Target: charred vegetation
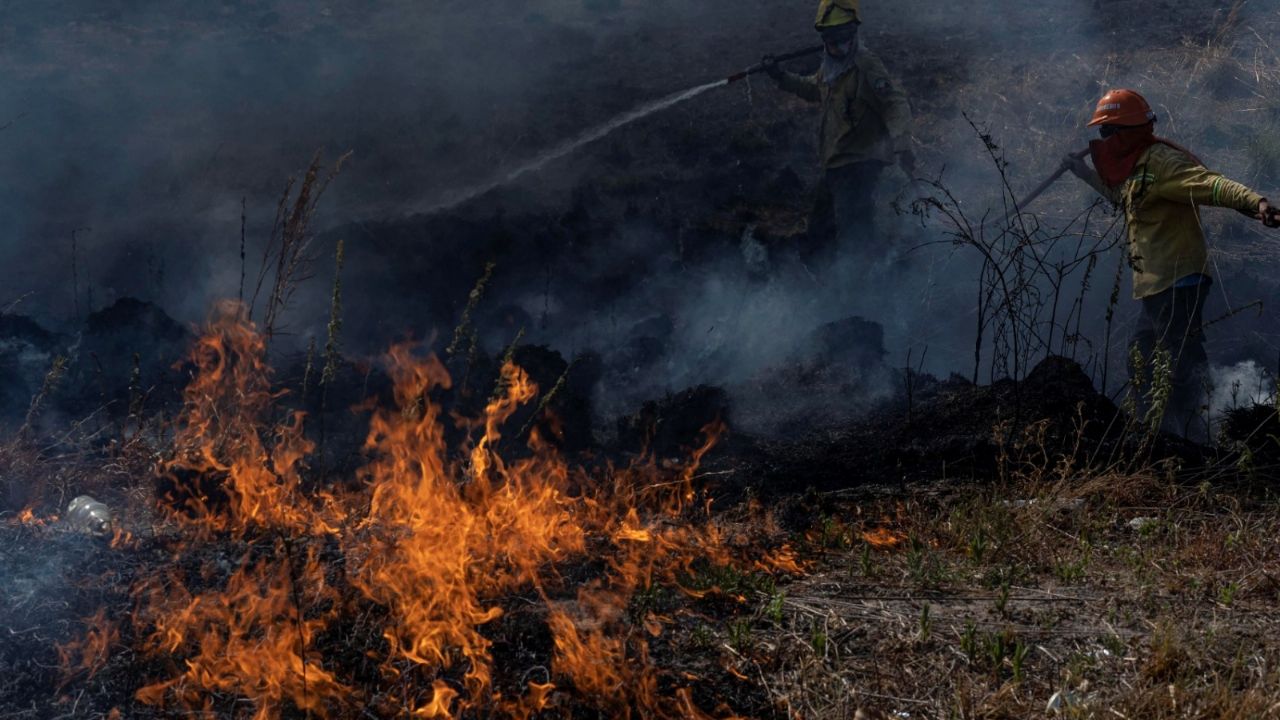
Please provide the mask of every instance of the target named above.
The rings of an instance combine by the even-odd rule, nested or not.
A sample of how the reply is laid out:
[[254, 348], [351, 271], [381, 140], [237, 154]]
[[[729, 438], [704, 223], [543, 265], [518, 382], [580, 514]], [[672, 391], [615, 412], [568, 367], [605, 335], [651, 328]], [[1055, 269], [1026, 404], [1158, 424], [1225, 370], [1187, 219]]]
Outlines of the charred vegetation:
[[[1180, 103], [1237, 110], [1177, 114], [1178, 129], [1240, 177], [1280, 183], [1280, 154], [1252, 119], [1277, 125], [1275, 15], [1269, 3], [1060, 3], [988, 2], [1001, 41], [936, 2], [907, 2], [896, 25], [881, 5], [865, 33], [913, 97], [922, 178], [892, 173], [879, 192], [882, 252], [856, 255], [818, 229], [809, 109], [750, 78], [723, 91], [704, 84], [747, 43], [804, 45], [810, 28], [779, 39], [792, 7], [748, 1], [730, 23], [718, 7], [598, 1], [504, 9], [497, 23], [463, 21], [473, 8], [444, 2], [442, 30], [402, 12], [339, 2], [315, 16], [277, 3], [233, 2], [218, 10], [171, 10], [131, 26], [135, 3], [114, 3], [80, 26], [59, 7], [4, 38], [68, 48], [118, 32], [174, 61], [185, 48], [219, 57], [222, 39], [172, 40], [211, 23], [264, 58], [315, 54], [318, 79], [285, 62], [270, 119], [245, 99], [244, 176], [211, 150], [156, 194], [121, 190], [110, 199], [181, 215], [98, 222], [48, 274], [72, 307], [49, 312], [22, 296], [0, 314], [0, 718], [750, 718], [1277, 717], [1280, 416], [1274, 239], [1206, 213], [1225, 301], [1207, 320], [1212, 356], [1222, 367], [1191, 426], [1166, 432], [1170, 371], [1158, 359], [1141, 364], [1144, 384], [1130, 384], [1121, 217], [1063, 183], [1026, 208], [1019, 191], [1052, 162], [1099, 84], [1138, 78]], [[461, 44], [485, 77], [401, 83], [343, 64], [392, 36], [415, 67], [464, 68], [439, 50]], [[323, 164], [302, 92], [313, 82], [345, 102], [310, 119], [351, 131], [333, 142], [357, 152]], [[228, 224], [178, 258], [137, 237], [177, 237], [210, 213]], [[1132, 45], [1099, 61], [1070, 42], [1122, 32]], [[516, 59], [547, 59], [524, 75], [478, 51], [498, 37]], [[252, 65], [233, 53], [210, 83], [245, 83]], [[274, 177], [299, 158], [312, 160], [282, 189]], [[100, 244], [119, 234], [131, 240], [114, 256]], [[84, 188], [70, 170], [48, 187]], [[64, 208], [29, 188], [26, 204]], [[239, 182], [229, 202], [217, 182]]]

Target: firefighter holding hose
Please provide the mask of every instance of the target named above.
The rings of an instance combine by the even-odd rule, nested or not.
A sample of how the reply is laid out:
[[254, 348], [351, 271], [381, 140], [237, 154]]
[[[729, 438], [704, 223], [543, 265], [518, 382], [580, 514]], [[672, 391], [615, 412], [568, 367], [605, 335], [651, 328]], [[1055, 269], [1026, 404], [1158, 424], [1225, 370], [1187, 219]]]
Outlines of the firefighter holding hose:
[[802, 76], [782, 70], [775, 58], [765, 57], [762, 67], [783, 90], [820, 105], [819, 152], [825, 179], [810, 228], [811, 237], [827, 238], [835, 235], [841, 247], [867, 252], [876, 247], [874, 191], [883, 171], [896, 162], [910, 175], [915, 165], [910, 143], [911, 112], [905, 94], [889, 75], [883, 63], [859, 41], [860, 11], [859, 0], [821, 0], [815, 25], [824, 45], [821, 66], [814, 75]]
[[[1203, 310], [1212, 282], [1208, 250], [1198, 211], [1201, 205], [1234, 209], [1273, 228], [1280, 224], [1276, 210], [1257, 192], [1206, 168], [1193, 153], [1153, 133], [1157, 117], [1146, 100], [1134, 90], [1118, 89], [1103, 95], [1088, 126], [1099, 128], [1101, 138], [1090, 143], [1091, 168], [1081, 153], [1065, 158], [1062, 165], [1124, 211], [1127, 227], [1129, 263], [1132, 269], [1133, 295], [1143, 304], [1132, 341], [1148, 369], [1143, 375], [1150, 380], [1156, 349], [1162, 349], [1169, 362], [1171, 384], [1165, 419], [1165, 429], [1185, 433], [1199, 413], [1208, 363], [1202, 328]], [[1145, 397], [1147, 388], [1136, 388]]]

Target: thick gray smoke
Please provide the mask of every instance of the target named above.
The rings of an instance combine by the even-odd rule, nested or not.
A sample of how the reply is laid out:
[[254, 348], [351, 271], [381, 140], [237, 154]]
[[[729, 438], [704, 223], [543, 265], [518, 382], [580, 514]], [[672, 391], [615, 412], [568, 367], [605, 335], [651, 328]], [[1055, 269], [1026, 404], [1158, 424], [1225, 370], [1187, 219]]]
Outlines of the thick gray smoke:
[[[250, 285], [284, 179], [302, 169], [316, 149], [355, 154], [322, 203], [317, 225], [349, 241], [349, 326], [353, 339], [399, 303], [415, 301], [379, 284], [381, 270], [412, 262], [424, 285], [461, 272], [448, 255], [432, 255], [442, 238], [405, 238], [403, 249], [372, 252], [352, 230], [441, 202], [647, 101], [713, 80], [759, 58], [812, 43], [810, 0], [696, 3], [683, 0], [553, 0], [489, 3], [347, 0], [319, 3], [249, 0], [201, 5], [116, 0], [108, 2], [0, 4], [0, 171], [6, 176], [0, 194], [0, 303], [25, 297], [20, 309], [53, 323], [128, 294], [154, 300], [185, 322], [201, 318], [211, 300], [238, 292], [241, 198], [247, 198]], [[963, 112], [1000, 144], [1015, 192], [1026, 190], [1089, 137], [1080, 129], [1097, 94], [1111, 84], [1145, 89], [1161, 110], [1163, 131], [1204, 151], [1217, 167], [1247, 182], [1280, 182], [1221, 134], [1223, 107], [1242, 128], [1260, 121], [1248, 93], [1267, 79], [1236, 70], [1244, 58], [1273, 62], [1252, 32], [1269, 37], [1278, 2], [1207, 2], [1148, 18], [1131, 2], [985, 0], [978, 3], [868, 2], [864, 38], [906, 84], [917, 116], [921, 174], [942, 178], [974, 220], [1003, 209], [998, 176]], [[532, 339], [571, 353], [590, 349], [604, 353], [654, 334], [663, 336], [660, 369], [613, 390], [608, 410], [699, 382], [747, 384], [784, 365], [822, 324], [858, 314], [884, 324], [888, 364], [920, 363], [931, 373], [972, 372], [977, 256], [945, 243], [944, 227], [894, 214], [889, 202], [914, 196], [905, 174], [889, 173], [882, 189], [885, 260], [871, 267], [846, 252], [817, 268], [754, 236], [750, 221], [730, 247], [697, 254], [698, 217], [678, 237], [641, 217], [627, 217], [570, 265], [500, 269], [486, 303], [520, 311]], [[723, 215], [749, 173], [790, 172], [803, 193], [817, 180], [812, 138], [816, 109], [787, 99], [764, 78], [705, 95], [623, 130], [459, 211], [475, 221], [537, 206], [551, 216], [572, 212], [583, 190], [615, 198], [644, 171], [673, 183], [714, 166], [723, 182], [707, 205]], [[1113, 254], [1094, 270], [1081, 326], [1094, 345], [1080, 359], [1098, 358], [1117, 259]], [[303, 291], [288, 321], [304, 337], [323, 326], [328, 263]], [[1247, 266], [1256, 232], [1215, 214], [1209, 221], [1224, 262]], [[1069, 178], [1040, 202], [1045, 222], [1063, 227], [1093, 199]], [[1149, 64], [1114, 56], [1117, 34], [1163, 49]], [[391, 329], [428, 337], [451, 329], [437, 317]], [[686, 208], [661, 185], [643, 187], [653, 207]], [[626, 291], [604, 298], [590, 279], [627, 277]], [[491, 352], [513, 333], [502, 327], [486, 338]], [[1118, 325], [1133, 311], [1125, 281]], [[1232, 363], [1261, 353], [1233, 346]], [[761, 167], [759, 137], [777, 168]], [[1123, 353], [1124, 328], [1117, 328], [1112, 352]], [[800, 120], [781, 138], [776, 133], [786, 117]], [[363, 337], [366, 349], [395, 338]]]
[[[581, 123], [607, 116], [614, 108], [580, 107], [580, 90], [620, 82], [616, 75], [587, 73], [594, 61], [612, 58], [611, 44], [643, 23], [635, 12], [609, 11], [610, 3], [491, 3], [337, 0], [325, 4], [256, 0], [195, 4], [116, 0], [112, 2], [4, 3], [0, 8], [0, 166], [5, 177], [0, 195], [2, 302], [30, 294], [24, 308], [48, 321], [69, 318], [74, 308], [73, 282], [79, 285], [81, 309], [129, 294], [156, 300], [187, 320], [201, 317], [210, 298], [239, 291], [240, 198], [248, 198], [250, 254], [265, 239], [284, 180], [304, 169], [314, 150], [325, 149], [330, 158], [351, 149], [354, 160], [323, 206], [319, 224], [392, 216], [451, 189], [484, 179], [493, 169], [581, 129]], [[643, 12], [679, 25], [682, 17], [654, 7]], [[71, 232], [79, 227], [77, 266], [73, 274]]]

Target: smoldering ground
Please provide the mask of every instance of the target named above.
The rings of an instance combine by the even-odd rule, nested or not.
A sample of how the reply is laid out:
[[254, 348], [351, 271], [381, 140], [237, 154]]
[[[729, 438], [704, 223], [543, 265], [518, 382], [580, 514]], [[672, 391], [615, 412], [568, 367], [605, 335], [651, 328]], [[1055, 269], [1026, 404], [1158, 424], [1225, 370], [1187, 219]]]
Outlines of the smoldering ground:
[[[570, 356], [591, 349], [616, 360], [607, 409], [700, 382], [747, 385], [789, 361], [821, 325], [858, 314], [884, 324], [888, 366], [911, 364], [938, 374], [972, 372], [977, 256], [946, 242], [945, 228], [892, 212], [889, 201], [912, 199], [906, 176], [891, 173], [881, 190], [886, 251], [878, 268], [844, 255], [811, 267], [797, 253], [787, 227], [803, 221], [814, 188], [813, 108], [787, 99], [763, 79], [721, 90], [632, 125], [509, 187], [429, 217], [402, 218], [402, 213], [493, 177], [556, 143], [641, 103], [750, 65], [761, 55], [812, 43], [810, 3], [563, 2], [484, 4], [238, 2], [193, 9], [125, 1], [104, 7], [4, 7], [4, 59], [13, 80], [0, 89], [0, 144], [7, 181], [0, 211], [9, 234], [1, 250], [8, 297], [27, 296], [22, 309], [52, 324], [126, 294], [154, 300], [186, 322], [200, 319], [212, 299], [237, 293], [241, 198], [246, 198], [251, 276], [285, 176], [302, 168], [316, 148], [356, 153], [321, 206], [316, 272], [285, 319], [300, 348], [324, 327], [331, 244], [347, 239], [346, 338], [350, 352], [374, 353], [395, 337], [446, 335], [486, 261], [499, 263], [482, 313], [486, 349], [495, 353], [523, 327], [527, 341], [550, 344]], [[1014, 191], [1025, 189], [1086, 138], [1078, 129], [1103, 85], [1152, 86], [1169, 132], [1192, 146], [1205, 139], [1215, 167], [1253, 183], [1277, 181], [1239, 148], [1256, 115], [1229, 98], [1266, 85], [1244, 71], [1244, 60], [1267, 56], [1251, 32], [1275, 24], [1276, 2], [1202, 3], [1143, 20], [1132, 11], [1141, 3], [1064, 0], [1048, 4], [999, 2], [959, 7], [923, 2], [867, 5], [866, 39], [904, 82], [916, 112], [921, 173], [953, 188], [975, 220], [1004, 209], [998, 177], [968, 118], [1001, 145]], [[1111, 256], [1094, 271], [1082, 306], [1083, 360], [1100, 358], [1117, 257]], [[1225, 264], [1275, 263], [1239, 220], [1207, 217]], [[1063, 227], [1092, 201], [1085, 190], [1066, 181], [1038, 205], [1046, 224]], [[1163, 50], [1155, 66], [1113, 52], [1116, 38], [1130, 32]], [[1269, 362], [1265, 317], [1249, 342], [1233, 344], [1226, 360]], [[1111, 352], [1121, 358], [1130, 305], [1123, 302]], [[1213, 136], [1223, 106], [1239, 127], [1224, 141]], [[885, 375], [863, 389], [873, 396], [894, 381]], [[1210, 44], [1221, 65], [1196, 65]], [[634, 364], [634, 347], [648, 347], [643, 364]], [[75, 267], [72, 272], [71, 235], [78, 228]]]
[[[27, 327], [31, 385], [0, 399], [24, 415], [58, 342], [80, 353], [71, 374], [110, 378], [127, 402], [132, 352], [156, 348], [157, 326], [173, 337], [153, 365], [166, 369], [190, 338], [162, 320], [98, 332], [78, 320], [124, 295], [151, 299], [184, 322], [199, 321], [213, 300], [238, 291], [241, 198], [246, 198], [250, 284], [286, 176], [301, 171], [315, 150], [356, 153], [321, 204], [314, 264], [272, 345], [277, 366], [287, 368], [313, 337], [323, 346], [335, 242], [346, 240], [344, 351], [371, 356], [405, 335], [447, 343], [471, 288], [489, 261], [497, 264], [475, 324], [486, 352], [495, 355], [524, 329], [526, 342], [550, 344], [570, 359], [594, 352], [606, 360], [598, 394], [601, 416], [632, 411], [636, 402], [702, 382], [726, 385], [735, 396], [735, 424], [786, 433], [795, 417], [822, 431], [899, 386], [905, 366], [973, 377], [980, 259], [970, 246], [952, 244], [939, 214], [911, 215], [911, 200], [934, 191], [892, 171], [880, 191], [882, 249], [871, 262], [843, 247], [824, 255], [804, 246], [803, 228], [815, 194], [815, 108], [787, 98], [761, 78], [714, 92], [636, 123], [537, 173], [462, 206], [415, 218], [405, 212], [486, 180], [622, 112], [812, 40], [809, 0], [721, 2], [570, 0], [537, 3], [237, 2], [200, 6], [117, 0], [108, 4], [0, 4], [0, 214], [0, 307], [28, 314], [66, 335], [52, 340]], [[1269, 192], [1280, 180], [1256, 141], [1278, 117], [1268, 105], [1279, 62], [1260, 39], [1276, 36], [1276, 3], [1253, 0], [1231, 19], [1232, 2], [1151, 3], [1074, 1], [944, 4], [929, 0], [867, 1], [866, 39], [903, 82], [915, 108], [920, 175], [952, 191], [974, 223], [1006, 209], [996, 163], [1004, 162], [1013, 194], [1026, 189], [1088, 138], [1079, 128], [1105, 84], [1143, 87], [1162, 110], [1162, 130], [1200, 151], [1213, 166]], [[27, 536], [29, 543], [7, 546], [23, 633], [48, 618], [76, 628], [60, 579], [101, 575], [102, 554]], [[1212, 317], [1274, 295], [1275, 238], [1224, 212], [1204, 214], [1221, 266]], [[1132, 303], [1124, 280], [1109, 348], [1105, 316], [1123, 259], [1112, 251], [1093, 268], [1077, 314], [1082, 340], [1054, 340], [1054, 351], [1075, 353], [1099, 385], [1110, 357], [1110, 393], [1116, 391]], [[1226, 366], [1214, 405], [1266, 397], [1258, 369], [1270, 369], [1277, 346], [1274, 310], [1249, 312], [1212, 327], [1215, 356]], [[849, 441], [836, 463], [829, 443], [783, 469], [796, 492], [820, 470], [837, 482], [856, 464], [887, 480], [898, 465], [867, 463], [867, 446]], [[1049, 234], [1082, 232], [1075, 219], [1094, 202], [1085, 189], [1067, 180], [1035, 206]], [[34, 472], [83, 493], [124, 481], [95, 464], [76, 473]], [[12, 680], [51, 678], [46, 637], [23, 635], [17, 656], [41, 668]], [[815, 349], [868, 362], [847, 373], [806, 372]], [[1086, 274], [1079, 269], [1066, 281], [1060, 310], [1069, 313]], [[147, 674], [127, 660], [116, 688], [123, 692]], [[7, 496], [16, 511], [38, 495], [35, 484]], [[983, 345], [977, 379], [990, 380], [992, 347]], [[992, 418], [962, 406], [985, 437]], [[83, 415], [56, 416], [51, 407], [44, 418], [61, 429]], [[133, 477], [145, 477], [155, 460], [148, 452]], [[825, 326], [857, 341], [832, 344]], [[1226, 577], [1219, 565], [1204, 575], [1213, 584]], [[1095, 231], [1115, 221], [1099, 209]], [[14, 488], [28, 480], [17, 472], [4, 479]], [[980, 133], [1000, 147], [990, 159]], [[52, 682], [29, 685], [45, 697]]]

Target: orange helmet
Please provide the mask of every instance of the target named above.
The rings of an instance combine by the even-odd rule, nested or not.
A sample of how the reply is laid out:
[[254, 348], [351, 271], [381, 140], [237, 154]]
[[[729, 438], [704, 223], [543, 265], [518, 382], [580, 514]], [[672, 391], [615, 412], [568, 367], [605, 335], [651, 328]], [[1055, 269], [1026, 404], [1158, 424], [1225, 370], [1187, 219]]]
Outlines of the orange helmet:
[[1156, 121], [1156, 115], [1146, 100], [1136, 91], [1125, 89], [1115, 89], [1106, 93], [1098, 103], [1092, 119], [1088, 124], [1089, 127], [1101, 125], [1139, 126]]

